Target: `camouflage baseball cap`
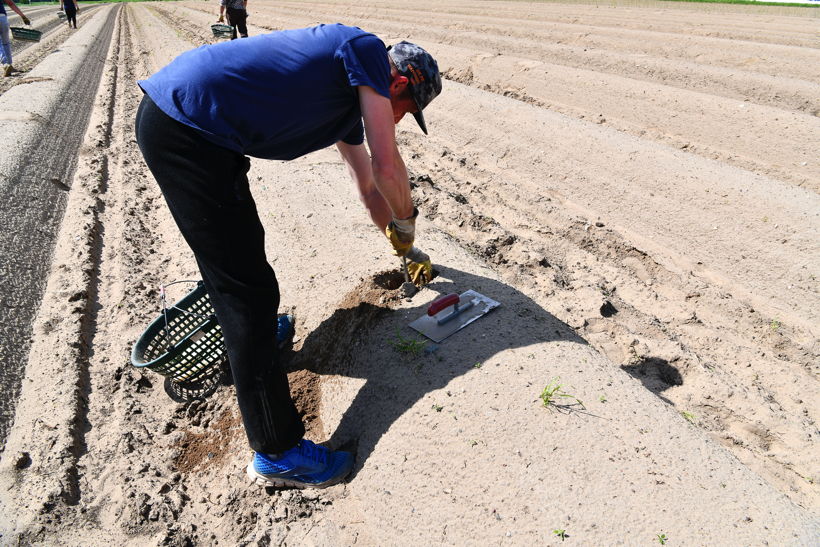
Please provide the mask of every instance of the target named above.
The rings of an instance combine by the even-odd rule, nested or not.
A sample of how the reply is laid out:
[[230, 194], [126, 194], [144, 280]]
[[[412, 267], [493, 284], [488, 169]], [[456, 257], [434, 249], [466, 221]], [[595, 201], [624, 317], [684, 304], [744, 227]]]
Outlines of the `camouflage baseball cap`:
[[405, 41], [403, 41], [388, 47], [388, 54], [396, 66], [399, 73], [409, 79], [411, 94], [418, 108], [417, 112], [413, 114], [422, 131], [427, 135], [427, 130], [422, 111], [434, 98], [440, 94], [442, 87], [441, 79], [437, 63], [433, 57], [418, 45]]

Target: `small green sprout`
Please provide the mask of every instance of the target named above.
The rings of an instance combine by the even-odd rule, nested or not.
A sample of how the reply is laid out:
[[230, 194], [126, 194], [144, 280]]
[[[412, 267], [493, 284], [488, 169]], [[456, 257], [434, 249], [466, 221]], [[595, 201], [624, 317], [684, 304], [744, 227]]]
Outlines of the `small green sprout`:
[[569, 537], [566, 533], [565, 529], [557, 529], [553, 530], [553, 533], [563, 541], [568, 537]]
[[474, 368], [479, 369], [483, 366], [483, 363], [479, 362], [478, 362], [474, 364]]
[[477, 446], [478, 442], [477, 440], [470, 440], [469, 443], [471, 447]]
[[657, 538], [658, 542], [662, 545], [665, 545], [667, 540], [668, 540], [667, 536], [664, 534], [657, 534]]
[[781, 326], [782, 325], [780, 321], [776, 319], [772, 319], [770, 323], [770, 327], [772, 331], [777, 331]]
[[417, 357], [426, 344], [426, 342], [422, 340], [403, 337], [397, 327], [395, 338], [389, 342], [396, 350], [403, 354]]
[[696, 422], [696, 417], [693, 413], [685, 411], [681, 411], [681, 415], [689, 422], [693, 424]]
[[543, 406], [548, 408], [552, 406], [559, 407], [558, 403], [556, 401], [557, 398], [567, 398], [572, 399], [583, 408], [585, 408], [582, 402], [574, 396], [563, 391], [562, 386], [558, 381], [558, 378], [553, 378], [543, 390], [540, 396], [543, 403]]
[[441, 412], [443, 408], [443, 406], [441, 405], [433, 404], [431, 408], [437, 412]]
[[599, 401], [602, 403], [606, 403], [607, 401], [606, 395], [603, 394], [599, 396]]

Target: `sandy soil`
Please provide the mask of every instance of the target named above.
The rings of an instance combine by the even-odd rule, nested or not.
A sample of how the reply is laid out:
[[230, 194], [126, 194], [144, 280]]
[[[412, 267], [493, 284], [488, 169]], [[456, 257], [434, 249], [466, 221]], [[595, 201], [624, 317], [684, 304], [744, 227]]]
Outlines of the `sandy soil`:
[[[532, 2], [416, 2], [412, 10], [386, 2], [257, 2], [250, 9], [251, 34], [335, 21], [361, 26], [389, 42], [410, 38], [435, 54], [446, 77], [444, 91], [427, 112], [429, 138], [405, 121], [397, 129], [422, 217], [419, 241], [440, 270], [434, 284], [407, 300], [395, 291], [396, 265], [363, 211], [335, 151], [323, 151], [290, 163], [254, 161], [250, 175], [286, 309], [297, 314], [297, 341], [288, 360], [292, 386], [313, 439], [356, 451], [357, 465], [348, 483], [320, 492], [281, 492], [249, 485], [242, 472], [249, 456], [229, 385], [202, 401], [177, 404], [166, 395], [161, 377], [133, 369], [128, 360], [132, 344], [156, 314], [159, 284], [197, 276], [193, 263], [138, 152], [131, 127], [140, 91], [135, 84], [183, 51], [207, 43], [218, 5], [204, 2], [144, 3], [102, 7], [84, 16], [112, 34], [96, 98], [74, 130], [82, 140], [65, 210], [39, 308], [22, 351], [30, 349], [14, 417], [0, 462], [0, 542], [49, 545], [332, 544], [561, 544], [555, 529], [577, 544], [654, 544], [662, 533], [674, 544], [815, 545], [820, 536], [818, 339], [820, 190], [820, 53], [816, 10], [660, 3], [605, 6]], [[406, 326], [439, 294], [473, 288], [503, 303], [501, 308], [443, 343], [414, 355], [396, 351], [393, 342], [413, 334]], [[545, 409], [538, 394], [555, 377], [579, 401]], [[34, 67], [67, 33], [60, 30], [49, 43], [19, 53], [22, 68]], [[322, 241], [319, 230], [328, 221], [346, 228], [336, 241]], [[2, 92], [25, 83], [24, 75], [3, 82]]]

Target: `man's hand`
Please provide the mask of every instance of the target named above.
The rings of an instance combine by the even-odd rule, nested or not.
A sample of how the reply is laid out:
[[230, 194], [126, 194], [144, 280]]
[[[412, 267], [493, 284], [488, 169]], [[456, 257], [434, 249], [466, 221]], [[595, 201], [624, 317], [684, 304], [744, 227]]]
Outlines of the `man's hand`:
[[412, 247], [405, 256], [408, 260], [407, 269], [412, 282], [418, 287], [422, 287], [432, 280], [432, 264], [429, 256], [421, 251], [417, 247]]
[[224, 15], [220, 14], [217, 22], [220, 23], [224, 23]]
[[406, 255], [411, 249], [414, 241], [415, 231], [415, 222], [418, 215], [418, 210], [414, 207], [413, 215], [406, 219], [398, 219], [394, 218], [386, 227], [385, 232], [393, 248], [394, 255], [401, 257]]
[[30, 25], [31, 23], [29, 19], [29, 18], [24, 15], [21, 17], [25, 25]]

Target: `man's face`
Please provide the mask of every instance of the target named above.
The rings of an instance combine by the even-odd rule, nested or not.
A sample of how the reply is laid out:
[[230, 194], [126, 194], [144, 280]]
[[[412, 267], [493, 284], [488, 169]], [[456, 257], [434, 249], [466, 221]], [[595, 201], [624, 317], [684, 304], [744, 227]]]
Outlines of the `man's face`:
[[394, 117], [394, 120], [397, 125], [406, 113], [415, 113], [418, 109], [416, 103], [409, 97], [408, 88], [409, 81], [407, 77], [399, 75], [395, 68], [396, 67], [392, 67], [391, 74], [392, 79], [389, 90], [390, 92], [390, 99]]
[[391, 95], [391, 106], [392, 106], [395, 124], [399, 123], [406, 113], [415, 113], [418, 109], [414, 101], [411, 99], [393, 98]]

